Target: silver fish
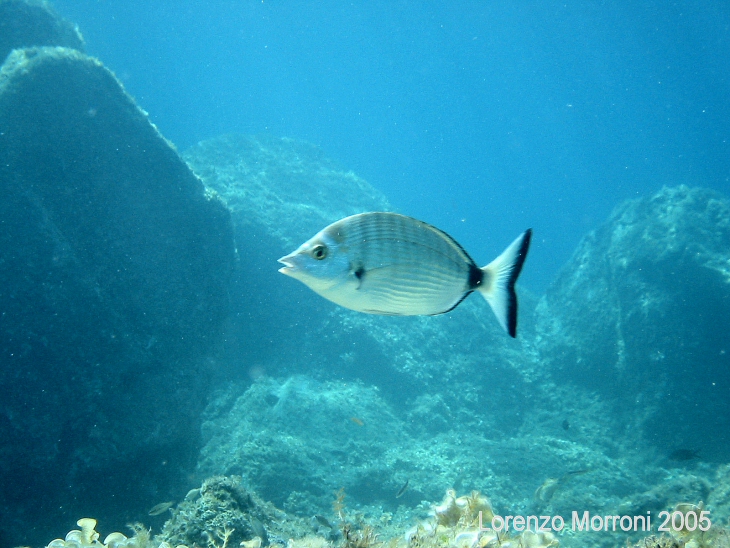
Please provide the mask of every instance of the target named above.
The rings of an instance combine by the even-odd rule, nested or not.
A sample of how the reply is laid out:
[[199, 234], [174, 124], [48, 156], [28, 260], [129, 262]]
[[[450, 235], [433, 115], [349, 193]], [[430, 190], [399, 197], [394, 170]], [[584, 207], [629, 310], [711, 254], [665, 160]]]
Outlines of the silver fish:
[[169, 501], [167, 502], [159, 503], [149, 510], [148, 515], [155, 516], [159, 515], [163, 513], [175, 505], [175, 501]]
[[396, 213], [372, 212], [350, 216], [329, 225], [293, 252], [278, 260], [284, 265], [279, 272], [299, 280], [324, 298], [349, 309], [372, 314], [391, 315], [434, 315], [449, 312], [473, 291], [477, 291], [487, 300], [501, 325], [512, 338], [516, 335], [517, 302], [514, 285], [523, 265], [530, 244], [531, 230], [525, 230], [499, 257], [480, 269], [463, 248], [448, 234], [422, 221]]

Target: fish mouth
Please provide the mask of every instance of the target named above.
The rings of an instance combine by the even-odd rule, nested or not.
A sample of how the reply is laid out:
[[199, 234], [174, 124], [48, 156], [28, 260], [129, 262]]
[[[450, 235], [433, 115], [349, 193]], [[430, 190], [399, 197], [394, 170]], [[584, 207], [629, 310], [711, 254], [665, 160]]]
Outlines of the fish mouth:
[[291, 255], [288, 255], [279, 259], [277, 261], [285, 266], [281, 268], [278, 271], [283, 274], [288, 275], [292, 275], [296, 270], [296, 266], [291, 259]]

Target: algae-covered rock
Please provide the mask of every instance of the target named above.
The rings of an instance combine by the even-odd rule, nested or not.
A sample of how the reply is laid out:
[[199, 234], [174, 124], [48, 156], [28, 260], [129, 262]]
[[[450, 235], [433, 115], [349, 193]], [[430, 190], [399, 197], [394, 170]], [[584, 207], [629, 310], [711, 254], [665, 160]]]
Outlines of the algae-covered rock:
[[[321, 514], [332, 519], [333, 493], [343, 487], [352, 509], [370, 513], [395, 512], [402, 506], [411, 518], [420, 517], [418, 506], [424, 500], [437, 501], [448, 487], [462, 490], [481, 489], [504, 508], [545, 512], [545, 504], [530, 508], [534, 491], [550, 476], [583, 470], [553, 493], [553, 509], [570, 512], [577, 505], [585, 505], [586, 489], [590, 488], [596, 510], [604, 510], [594, 500], [632, 493], [638, 488], [651, 488], [631, 458], [617, 464], [597, 450], [574, 442], [528, 433], [506, 437], [487, 426], [487, 419], [481, 415], [482, 426], [452, 403], [450, 408], [433, 393], [423, 394], [406, 417], [374, 387], [352, 382], [318, 381], [310, 377], [296, 376], [285, 379], [260, 378], [242, 394], [234, 389], [212, 400], [202, 432], [206, 441], [197, 470], [202, 476], [214, 473], [241, 474], [245, 485], [285, 510], [297, 515]], [[427, 431], [417, 422], [438, 414], [450, 427]]]
[[608, 401], [617, 402], [617, 415], [629, 429], [642, 429], [646, 440], [666, 455], [679, 448], [698, 451], [706, 459], [730, 450], [730, 437], [718, 434], [730, 431], [730, 287], [730, 202], [715, 192], [682, 186], [664, 189], [652, 197], [627, 202], [616, 209], [606, 224], [586, 237], [538, 307], [538, 347], [542, 361], [560, 381], [595, 391]]
[[219, 472], [244, 476], [248, 485], [286, 510], [293, 510], [305, 515], [317, 508], [327, 510], [333, 498], [333, 493], [343, 486], [360, 501], [368, 502], [393, 496], [405, 480], [399, 472], [388, 472], [386, 462], [397, 461], [400, 444], [406, 442], [403, 425], [392, 413], [375, 388], [353, 383], [333, 382], [318, 382], [305, 376], [295, 376], [282, 381], [263, 377], [240, 396], [232, 393], [216, 404], [220, 409], [209, 408], [210, 419], [202, 427], [207, 442], [201, 453], [199, 469], [203, 475]]
[[12, 49], [39, 46], [61, 46], [84, 51], [84, 41], [80, 33], [75, 25], [59, 16], [48, 2], [37, 0], [0, 0], [0, 63], [4, 60]]
[[[85, 506], [102, 497], [108, 500], [106, 509], [148, 496], [146, 490], [164, 489], [195, 452], [197, 424], [206, 374], [198, 368], [228, 312], [228, 286], [235, 258], [232, 228], [227, 208], [202, 185], [105, 67], [75, 50], [60, 48], [14, 49], [0, 71], [0, 265], [0, 349], [3, 365], [0, 369], [0, 439], [4, 440], [0, 458], [0, 502], [33, 509], [48, 519], [56, 510], [75, 511], [67, 493], [83, 489]], [[124, 495], [107, 491], [125, 484]]]
[[167, 542], [173, 546], [244, 546], [243, 542], [259, 538], [258, 546], [267, 546], [270, 540], [269, 531], [274, 533], [274, 540], [281, 542], [286, 540], [277, 535], [283, 530], [290, 534], [297, 520], [288, 520], [286, 515], [245, 488], [240, 477], [215, 476], [206, 480], [199, 489], [192, 490], [181, 503], [172, 509], [173, 516], [165, 523], [161, 534], [157, 540]]
[[[258, 235], [264, 227], [267, 234], [276, 238], [282, 250], [296, 247], [325, 226], [343, 217], [365, 211], [387, 211], [390, 206], [385, 196], [352, 172], [342, 168], [326, 156], [322, 149], [306, 142], [293, 139], [262, 136], [227, 135], [202, 142], [184, 152], [184, 158], [205, 183], [221, 195], [231, 210], [236, 224]], [[250, 242], [251, 237], [246, 237], [241, 244]]]

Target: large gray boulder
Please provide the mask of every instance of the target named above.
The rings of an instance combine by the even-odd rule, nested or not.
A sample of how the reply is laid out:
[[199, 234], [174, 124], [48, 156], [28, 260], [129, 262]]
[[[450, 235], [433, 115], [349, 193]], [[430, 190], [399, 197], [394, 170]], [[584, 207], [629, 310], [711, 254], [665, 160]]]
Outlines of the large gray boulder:
[[677, 449], [696, 451], [705, 459], [719, 458], [730, 451], [730, 298], [730, 201], [713, 191], [680, 186], [665, 188], [652, 197], [633, 200], [618, 207], [603, 226], [586, 237], [538, 307], [538, 348], [542, 362], [558, 382], [593, 391], [614, 405], [614, 412], [628, 430], [641, 430], [646, 443], [654, 445], [664, 456]]
[[37, 531], [61, 511], [67, 521], [77, 519], [91, 504], [116, 517], [158, 499], [176, 481], [197, 450], [198, 421], [208, 375], [201, 368], [228, 310], [228, 289], [236, 257], [229, 211], [192, 173], [106, 67], [75, 50], [60, 48], [14, 49], [0, 70], [0, 200], [0, 398], [0, 501], [7, 526], [23, 511], [26, 522], [43, 515]]

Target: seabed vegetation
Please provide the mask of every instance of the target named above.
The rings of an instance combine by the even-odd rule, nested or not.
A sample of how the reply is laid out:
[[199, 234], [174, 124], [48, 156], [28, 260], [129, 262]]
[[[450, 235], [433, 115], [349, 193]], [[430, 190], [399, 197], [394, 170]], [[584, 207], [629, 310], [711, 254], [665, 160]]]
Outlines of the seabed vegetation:
[[[459, 497], [453, 489], [448, 489], [441, 504], [432, 505], [428, 516], [400, 535], [382, 534], [384, 520], [365, 519], [362, 514], [347, 510], [345, 490], [341, 489], [334, 494], [332, 519], [317, 514], [309, 521], [297, 516], [290, 516], [246, 490], [238, 476], [218, 476], [206, 480], [201, 488], [192, 490], [181, 503], [169, 508], [172, 515], [157, 536], [140, 523], [130, 524], [131, 536], [116, 532], [108, 533], [102, 542], [95, 518], [82, 518], [77, 521], [78, 529], [69, 530], [64, 539], [52, 540], [46, 548], [259, 548], [265, 547], [276, 548], [547, 548], [560, 546], [559, 534], [547, 530], [497, 531], [490, 526], [497, 515], [489, 499], [477, 490]], [[613, 546], [631, 548], [715, 548], [730, 547], [730, 533], [726, 527], [715, 525], [704, 531], [688, 520], [681, 527], [658, 536], [650, 534], [633, 542], [627, 537], [623, 545], [616, 542]], [[702, 515], [704, 504], [679, 503], [672, 511], [685, 515]]]

